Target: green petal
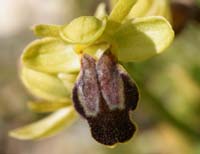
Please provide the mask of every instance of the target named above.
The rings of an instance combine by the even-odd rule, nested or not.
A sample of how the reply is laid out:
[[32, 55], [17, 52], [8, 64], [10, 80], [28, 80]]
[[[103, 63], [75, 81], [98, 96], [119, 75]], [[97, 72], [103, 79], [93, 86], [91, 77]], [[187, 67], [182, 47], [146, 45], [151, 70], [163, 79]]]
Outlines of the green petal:
[[39, 24], [41, 25], [37, 25], [32, 28], [33, 31], [36, 36], [43, 37], [55, 37], [59, 38], [60, 36], [59, 37], [59, 32], [62, 27], [63, 26], [57, 25], [49, 25]]
[[69, 90], [71, 93], [74, 86], [76, 79], [78, 75], [79, 74], [73, 74], [59, 73], [58, 76], [58, 78], [62, 81], [64, 85], [68, 92]]
[[45, 118], [34, 123], [28, 125], [21, 128], [16, 129], [10, 132], [9, 135], [12, 137], [23, 140], [27, 140], [40, 139], [51, 136], [57, 133], [67, 126], [71, 125], [74, 120], [75, 120], [77, 116], [73, 108], [74, 107], [66, 107], [68, 108], [64, 108], [52, 114]]
[[122, 22], [129, 13], [134, 5], [137, 1], [138, 0], [118, 0], [118, 1], [114, 7], [109, 17], [109, 20], [111, 20], [115, 22], [119, 22], [118, 23]]
[[37, 40], [31, 43], [25, 50], [22, 56], [22, 62], [27, 66], [33, 69], [49, 73], [67, 72], [75, 72], [79, 71], [80, 67], [80, 61], [79, 57], [74, 51], [72, 46], [66, 44], [62, 41], [58, 39], [54, 38], [45, 38], [43, 39]]
[[37, 102], [29, 101], [28, 104], [29, 109], [33, 111], [33, 112], [44, 113], [53, 112], [60, 109], [71, 105], [72, 103], [71, 101], [61, 102], [58, 101], [52, 102], [39, 101]]
[[39, 98], [51, 101], [68, 101], [71, 94], [71, 91], [68, 91], [64, 86], [62, 82], [56, 76], [40, 72], [30, 69], [26, 67], [23, 67], [21, 73], [21, 78], [24, 84], [29, 91], [34, 95]]
[[60, 35], [62, 39], [66, 41], [71, 43], [82, 44], [88, 44], [93, 42], [97, 40], [103, 33], [106, 27], [107, 19], [108, 18], [104, 18], [102, 21], [95, 17], [91, 16], [83, 16], [75, 19], [61, 30]]
[[97, 19], [102, 19], [106, 16], [107, 16], [106, 8], [106, 4], [104, 3], [100, 3], [97, 8], [95, 13], [95, 17], [99, 18]]
[[121, 26], [117, 32], [113, 35], [113, 47], [112, 52], [117, 56], [120, 61], [127, 62], [139, 61], [144, 60], [164, 51], [170, 44], [173, 40], [174, 36], [174, 33], [171, 26], [165, 18], [161, 17], [143, 17], [145, 18], [140, 18], [133, 20], [130, 21]]

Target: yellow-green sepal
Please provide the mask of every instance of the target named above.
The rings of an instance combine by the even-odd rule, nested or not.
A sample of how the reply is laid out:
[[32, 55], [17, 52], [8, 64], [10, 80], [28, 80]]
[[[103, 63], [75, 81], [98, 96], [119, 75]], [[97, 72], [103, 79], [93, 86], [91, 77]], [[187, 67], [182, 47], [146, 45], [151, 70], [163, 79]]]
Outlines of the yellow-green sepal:
[[36, 70], [49, 73], [55, 73], [64, 72], [69, 73], [74, 72], [78, 72], [80, 68], [80, 58], [74, 51], [72, 46], [68, 44], [67, 44], [61, 40], [56, 38], [43, 38], [45, 39], [40, 39], [33, 42], [24, 50], [22, 57], [22, 63], [28, 67], [29, 67]]
[[150, 16], [162, 16], [171, 21], [170, 7], [170, 3], [169, 0], [138, 0], [137, 2], [131, 10], [128, 16], [126, 17], [129, 19], [141, 17]]
[[112, 46], [113, 44], [112, 52], [115, 54], [119, 61], [126, 62], [131, 62], [144, 60], [149, 58], [164, 51], [170, 44], [173, 40], [174, 36], [174, 32], [171, 26], [167, 20], [165, 18], [157, 16], [151, 16], [153, 17], [148, 17], [133, 19], [123, 24], [113, 36], [113, 41]]
[[69, 107], [68, 107], [61, 109], [45, 118], [36, 122], [20, 128], [18, 128], [9, 132], [9, 135], [12, 137], [23, 140], [31, 140], [40, 139], [51, 136], [57, 133], [66, 127], [72, 124], [77, 117], [77, 115], [73, 107], [71, 106]]
[[153, 0], [151, 8], [147, 11], [146, 16], [162, 16], [166, 18], [167, 19], [169, 20], [167, 21], [171, 21], [170, 7], [170, 3], [169, 0], [161, 0], [163, 1], [159, 0]]
[[118, 0], [116, 3], [116, 4], [111, 12], [109, 16], [109, 20], [119, 23], [121, 23], [129, 13], [134, 5], [137, 1], [138, 0]]
[[140, 17], [142, 17], [146, 16], [148, 11], [149, 11], [152, 6], [152, 5], [155, 0], [138, 0], [137, 2], [133, 7], [127, 17], [129, 19]]
[[58, 101], [53, 102], [41, 101], [29, 101], [28, 104], [28, 108], [32, 111], [38, 113], [46, 113], [53, 112], [65, 107], [72, 105], [72, 104], [71, 100], [66, 101], [62, 102]]
[[71, 95], [71, 91], [68, 91], [65, 87], [61, 80], [58, 79], [56, 75], [53, 75], [41, 72], [36, 71], [26, 67], [23, 67], [20, 74], [22, 81], [27, 89], [35, 96], [42, 99], [50, 101], [68, 101]]
[[76, 81], [76, 79], [78, 75], [79, 74], [73, 73], [75, 74], [70, 73], [72, 74], [67, 73], [69, 74], [65, 73], [59, 73], [57, 76], [62, 82], [65, 87], [67, 90], [68, 91], [72, 92], [72, 90]]
[[60, 38], [59, 33], [62, 27], [63, 26], [58, 25], [51, 25], [39, 24], [41, 25], [36, 25], [32, 27], [32, 30], [36, 36], [43, 37], [55, 37], [59, 38], [59, 36]]
[[61, 38], [65, 41], [68, 42], [75, 44], [89, 44], [95, 42], [103, 33], [106, 27], [107, 21], [107, 17], [105, 17], [101, 20], [93, 16], [82, 16], [80, 17], [75, 19], [70, 23], [62, 28], [61, 32], [60, 33]]

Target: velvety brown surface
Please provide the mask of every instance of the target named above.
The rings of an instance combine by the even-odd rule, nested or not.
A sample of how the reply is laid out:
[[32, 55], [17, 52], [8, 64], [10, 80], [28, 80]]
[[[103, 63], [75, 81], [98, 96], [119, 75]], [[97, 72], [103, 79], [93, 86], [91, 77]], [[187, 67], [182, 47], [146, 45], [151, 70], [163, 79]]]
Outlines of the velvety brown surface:
[[129, 115], [129, 111], [135, 109], [137, 105], [139, 95], [138, 90], [136, 86], [127, 73], [120, 69], [113, 56], [109, 52], [105, 52], [102, 56], [96, 63], [96, 66], [93, 58], [85, 54], [82, 58], [82, 69], [73, 91], [73, 97], [74, 105], [77, 111], [85, 118], [86, 118], [91, 128], [91, 132], [93, 137], [99, 142], [106, 145], [112, 145], [119, 142], [124, 142], [130, 139], [133, 135], [135, 131], [135, 127], [131, 121]]

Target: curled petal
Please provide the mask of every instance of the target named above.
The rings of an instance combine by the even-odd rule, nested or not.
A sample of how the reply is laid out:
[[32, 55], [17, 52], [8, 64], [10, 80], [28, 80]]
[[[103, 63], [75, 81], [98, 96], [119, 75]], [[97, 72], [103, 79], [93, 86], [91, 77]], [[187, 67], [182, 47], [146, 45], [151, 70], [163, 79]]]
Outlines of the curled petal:
[[46, 38], [38, 40], [37, 40], [33, 42], [25, 49], [23, 54], [22, 57], [22, 63], [29, 67], [36, 70], [45, 72], [50, 73], [55, 73], [64, 72], [68, 73], [75, 72], [79, 71], [80, 67], [79, 57], [74, 51], [72, 46], [68, 45], [61, 40], [54, 38]]
[[167, 21], [171, 21], [170, 5], [170, 1], [168, 0], [161, 0], [163, 1], [158, 0], [154, 0], [152, 3], [152, 4], [151, 8], [147, 11], [146, 16], [162, 16], [166, 18], [167, 19], [169, 20]]
[[71, 125], [74, 120], [75, 120], [77, 116], [73, 108], [74, 107], [68, 107], [61, 109], [45, 118], [34, 123], [28, 125], [21, 128], [18, 128], [12, 131], [8, 134], [12, 137], [23, 140], [27, 140], [40, 139], [51, 136], [57, 133], [61, 130], [67, 126]]
[[38, 25], [35, 25], [32, 29], [35, 35], [41, 37], [54, 37], [58, 38], [60, 37], [59, 35], [60, 29], [61, 31], [62, 26], [58, 25], [49, 25], [42, 24]]
[[171, 19], [170, 14], [170, 4], [169, 0], [139, 0], [134, 6], [130, 12], [128, 16], [129, 19], [140, 17], [149, 16], [162, 16], [168, 19], [169, 20]]
[[79, 44], [88, 44], [93, 42], [97, 40], [103, 33], [106, 27], [107, 19], [106, 17], [101, 20], [98, 19], [98, 18], [91, 16], [82, 16], [80, 17], [75, 19], [70, 23], [66, 26], [63, 27], [60, 33], [61, 38], [65, 41], [67, 42]]
[[161, 0], [163, 1], [157, 0], [153, 0], [150, 5], [152, 6], [147, 10], [146, 15], [150, 15], [159, 16], [157, 15], [163, 16], [161, 15], [160, 14], [161, 10], [164, 10], [163, 6], [161, 4], [164, 2], [166, 2], [166, 0]]
[[20, 75], [23, 82], [26, 87], [33, 95], [42, 99], [48, 100], [51, 101], [64, 101], [69, 100], [70, 94], [71, 96], [71, 91], [67, 91], [67, 90], [63, 84], [56, 76], [40, 72], [30, 69], [26, 67], [23, 67]]
[[129, 21], [122, 25], [119, 29], [113, 36], [113, 47], [112, 51], [120, 61], [125, 62], [131, 62], [144, 60], [149, 58], [164, 51], [170, 44], [173, 40], [174, 36], [174, 33], [171, 26], [168, 21], [164, 18], [155, 16], [155, 17], [151, 16], [153, 17], [147, 17], [135, 19]]

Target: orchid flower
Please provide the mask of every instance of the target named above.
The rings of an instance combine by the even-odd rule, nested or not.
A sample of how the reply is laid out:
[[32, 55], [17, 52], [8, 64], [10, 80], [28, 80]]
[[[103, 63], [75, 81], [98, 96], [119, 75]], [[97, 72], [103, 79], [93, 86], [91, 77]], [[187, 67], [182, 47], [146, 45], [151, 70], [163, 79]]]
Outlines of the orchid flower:
[[155, 16], [146, 16], [145, 9], [141, 10], [141, 4], [145, 4], [145, 8], [149, 8], [150, 4], [160, 6], [161, 1], [131, 0], [118, 0], [109, 15], [105, 12], [105, 4], [100, 4], [94, 16], [82, 16], [75, 19], [65, 25], [37, 25], [33, 27], [34, 34], [41, 38], [29, 44], [24, 51], [21, 58], [22, 64], [20, 74], [25, 87], [35, 96], [40, 99], [37, 101], [30, 101], [28, 104], [29, 108], [35, 112], [44, 113], [54, 112], [41, 120], [10, 132], [10, 136], [20, 139], [25, 140], [41, 139], [53, 135], [69, 125], [78, 118], [78, 114], [87, 120], [91, 129], [91, 133], [95, 140], [106, 145], [112, 145], [129, 140], [135, 132], [136, 127], [130, 118], [130, 111], [135, 110], [139, 97], [138, 89], [134, 80], [130, 78], [128, 74], [122, 65], [122, 63], [143, 61], [163, 52], [173, 41], [174, 35], [172, 28], [167, 19], [156, 14], [162, 15], [162, 9], [150, 14]]

